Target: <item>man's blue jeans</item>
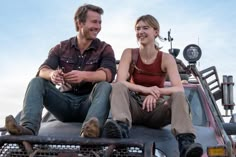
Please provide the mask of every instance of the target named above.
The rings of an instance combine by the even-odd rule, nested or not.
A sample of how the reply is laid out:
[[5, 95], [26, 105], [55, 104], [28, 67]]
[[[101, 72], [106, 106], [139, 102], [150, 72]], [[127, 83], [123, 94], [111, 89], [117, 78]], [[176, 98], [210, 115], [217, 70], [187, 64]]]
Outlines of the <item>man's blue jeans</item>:
[[96, 117], [99, 121], [99, 125], [101, 129], [102, 128], [109, 114], [110, 106], [109, 98], [111, 90], [111, 85], [107, 82], [103, 81], [96, 84], [90, 94], [79, 96], [72, 93], [63, 93], [58, 90], [51, 82], [46, 80], [38, 77], [32, 79], [28, 86], [25, 96], [23, 104], [23, 109], [21, 115], [20, 124], [25, 127], [31, 130], [37, 135], [40, 127], [40, 123], [42, 118], [42, 111], [44, 107], [50, 112], [59, 120], [63, 122], [85, 122], [92, 117]]

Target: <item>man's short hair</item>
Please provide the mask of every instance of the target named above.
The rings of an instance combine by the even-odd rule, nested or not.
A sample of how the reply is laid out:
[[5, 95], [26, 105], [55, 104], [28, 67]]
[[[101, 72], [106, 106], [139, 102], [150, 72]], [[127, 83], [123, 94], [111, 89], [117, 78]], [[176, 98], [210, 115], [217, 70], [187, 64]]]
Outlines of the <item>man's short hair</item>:
[[[79, 21], [85, 23], [87, 18], [87, 14], [88, 10], [90, 10], [96, 12], [101, 15], [102, 15], [104, 11], [103, 10], [102, 8], [91, 4], [85, 4], [81, 6], [80, 6], [75, 13], [74, 19], [75, 25], [77, 21]], [[78, 29], [76, 25], [76, 29], [78, 32]]]

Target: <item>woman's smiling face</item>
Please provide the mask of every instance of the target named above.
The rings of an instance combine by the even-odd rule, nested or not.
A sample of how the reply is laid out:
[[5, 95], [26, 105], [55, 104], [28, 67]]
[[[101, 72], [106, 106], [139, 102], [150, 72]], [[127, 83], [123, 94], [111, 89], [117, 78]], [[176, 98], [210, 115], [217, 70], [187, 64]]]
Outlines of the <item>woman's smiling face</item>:
[[135, 28], [137, 41], [141, 44], [146, 44], [150, 42], [155, 42], [155, 39], [157, 35], [157, 31], [146, 22], [145, 22], [141, 20], [136, 24]]

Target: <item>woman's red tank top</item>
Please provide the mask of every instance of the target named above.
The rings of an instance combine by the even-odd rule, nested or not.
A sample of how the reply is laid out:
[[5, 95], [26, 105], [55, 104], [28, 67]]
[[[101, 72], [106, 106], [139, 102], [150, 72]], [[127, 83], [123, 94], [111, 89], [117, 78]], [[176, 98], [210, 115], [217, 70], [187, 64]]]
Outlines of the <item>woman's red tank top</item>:
[[146, 64], [142, 62], [139, 52], [138, 54], [138, 58], [131, 78], [131, 82], [136, 84], [141, 85], [148, 87], [153, 86], [157, 86], [161, 88], [163, 88], [166, 77], [166, 73], [161, 70], [162, 58], [163, 52], [161, 51], [159, 51], [155, 60], [152, 64]]

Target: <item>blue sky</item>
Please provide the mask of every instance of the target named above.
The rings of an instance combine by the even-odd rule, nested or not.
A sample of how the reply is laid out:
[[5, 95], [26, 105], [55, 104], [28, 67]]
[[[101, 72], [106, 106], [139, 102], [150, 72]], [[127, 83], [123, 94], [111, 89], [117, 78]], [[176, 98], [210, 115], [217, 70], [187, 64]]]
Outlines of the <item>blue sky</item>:
[[[1, 106], [0, 119], [0, 125], [3, 125], [3, 117], [9, 114], [16, 114], [22, 107], [22, 103], [27, 85], [31, 78], [35, 76], [37, 69], [47, 56], [49, 50], [59, 42], [76, 35], [73, 19], [74, 13], [79, 6], [85, 3], [89, 3], [101, 6], [104, 10], [104, 14], [102, 17], [102, 30], [98, 37], [103, 40], [111, 44], [118, 60], [124, 48], [131, 47], [138, 47], [134, 31], [134, 23], [137, 18], [144, 14], [152, 14], [158, 19], [161, 29], [161, 36], [167, 37], [167, 31], [171, 29], [172, 35], [174, 39], [173, 46], [182, 50], [189, 44], [199, 44], [202, 50], [203, 54], [198, 66], [201, 69], [214, 65], [216, 66], [221, 80], [223, 74], [236, 76], [235, 64], [236, 36], [236, 12], [235, 8], [236, 4], [236, 0], [197, 0], [149, 0], [145, 2], [137, 0], [112, 0], [106, 1], [84, 0], [71, 1], [61, 0], [42, 0], [38, 1], [26, 0], [22, 1], [10, 0], [2, 0], [0, 12], [0, 52], [1, 59], [0, 66], [1, 75], [0, 88], [0, 102]], [[163, 51], [169, 50], [169, 43], [165, 42], [159, 42], [163, 47]], [[182, 58], [182, 52], [179, 57]]]

